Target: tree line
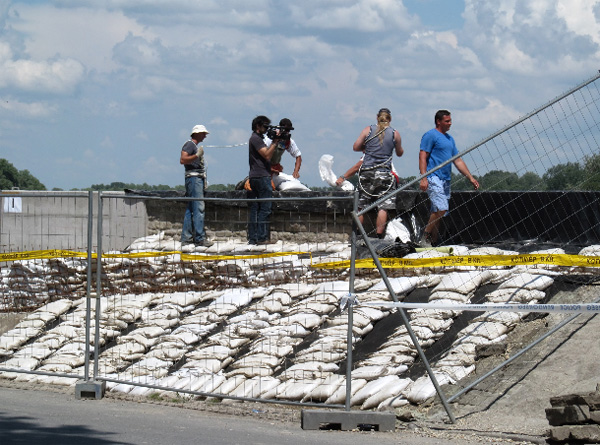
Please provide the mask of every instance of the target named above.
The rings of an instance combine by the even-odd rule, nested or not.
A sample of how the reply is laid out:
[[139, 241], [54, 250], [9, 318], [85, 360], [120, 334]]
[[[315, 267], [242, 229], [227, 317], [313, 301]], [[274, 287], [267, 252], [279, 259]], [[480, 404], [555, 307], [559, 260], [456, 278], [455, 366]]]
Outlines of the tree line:
[[[499, 170], [492, 170], [480, 176], [474, 175], [480, 184], [480, 190], [489, 191], [550, 191], [554, 190], [583, 191], [600, 191], [600, 154], [586, 156], [582, 162], [569, 162], [551, 167], [541, 176], [532, 172], [526, 172], [521, 175], [516, 173]], [[5, 159], [0, 159], [0, 190], [9, 190], [16, 188], [23, 190], [46, 190], [45, 186], [27, 170], [19, 170]], [[71, 191], [121, 191], [125, 189], [149, 191], [185, 190], [184, 185], [170, 186], [161, 184], [156, 185], [113, 182], [109, 184], [95, 184], [83, 189], [71, 189]], [[452, 172], [452, 191], [472, 190], [472, 185], [462, 175]], [[212, 184], [206, 190], [215, 191], [224, 191], [235, 190], [236, 184]], [[314, 191], [331, 191], [336, 189], [327, 185], [326, 187], [310, 187]], [[405, 184], [415, 179], [416, 175], [405, 178], [400, 178], [400, 183]], [[357, 176], [348, 179], [356, 186], [357, 182]], [[418, 183], [414, 183], [410, 189], [418, 190]], [[62, 190], [55, 187], [54, 191]]]

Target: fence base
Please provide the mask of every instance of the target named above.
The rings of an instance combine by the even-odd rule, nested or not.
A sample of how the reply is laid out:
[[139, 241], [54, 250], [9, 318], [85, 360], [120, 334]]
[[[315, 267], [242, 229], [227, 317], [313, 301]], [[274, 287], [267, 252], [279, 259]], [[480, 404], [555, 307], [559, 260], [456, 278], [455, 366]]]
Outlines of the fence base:
[[106, 385], [106, 381], [82, 381], [77, 381], [75, 388], [75, 393], [76, 399], [93, 398], [100, 401], [104, 396]]
[[307, 430], [315, 430], [324, 427], [331, 429], [351, 430], [358, 429], [367, 429], [377, 431], [394, 431], [396, 416], [392, 413], [371, 412], [349, 411], [332, 411], [310, 410], [302, 410], [301, 415], [301, 428]]

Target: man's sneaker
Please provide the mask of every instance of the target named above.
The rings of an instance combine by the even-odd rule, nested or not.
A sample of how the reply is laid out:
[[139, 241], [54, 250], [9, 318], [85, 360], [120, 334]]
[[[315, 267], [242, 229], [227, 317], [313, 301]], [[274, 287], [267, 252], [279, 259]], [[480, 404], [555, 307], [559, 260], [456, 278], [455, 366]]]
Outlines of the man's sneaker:
[[257, 245], [267, 245], [276, 244], [276, 242], [272, 241], [269, 239], [261, 241], [259, 241], [257, 243]]
[[201, 247], [209, 247], [215, 244], [213, 243], [215, 242], [210, 241], [206, 239], [195, 243], [196, 246]]

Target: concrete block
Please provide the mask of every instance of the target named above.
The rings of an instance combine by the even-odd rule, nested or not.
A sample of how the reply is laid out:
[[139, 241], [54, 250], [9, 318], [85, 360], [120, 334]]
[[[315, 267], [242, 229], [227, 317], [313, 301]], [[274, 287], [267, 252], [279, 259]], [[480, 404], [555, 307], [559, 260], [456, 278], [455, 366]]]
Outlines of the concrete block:
[[590, 421], [590, 409], [585, 405], [572, 405], [570, 406], [547, 408], [545, 410], [547, 419], [551, 426], [556, 426], [572, 424], [583, 424]]
[[301, 415], [301, 421], [302, 429], [309, 430], [316, 430], [322, 427], [338, 427], [342, 430], [366, 429], [378, 431], [394, 431], [396, 416], [392, 413], [361, 411], [333, 411], [311, 410], [302, 410]]
[[75, 395], [77, 399], [92, 398], [99, 400], [103, 398], [104, 396], [106, 385], [106, 381], [82, 381], [77, 381], [75, 388]]

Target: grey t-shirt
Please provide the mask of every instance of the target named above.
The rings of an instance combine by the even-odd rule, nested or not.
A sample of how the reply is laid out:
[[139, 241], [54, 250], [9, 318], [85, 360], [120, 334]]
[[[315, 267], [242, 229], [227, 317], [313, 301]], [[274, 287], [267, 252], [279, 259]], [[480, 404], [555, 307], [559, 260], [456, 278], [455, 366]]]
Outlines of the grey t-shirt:
[[250, 169], [249, 174], [249, 178], [256, 178], [260, 177], [271, 176], [271, 163], [266, 159], [261, 156], [258, 150], [266, 146], [265, 142], [260, 134], [253, 132], [249, 140], [249, 165]]
[[198, 147], [192, 140], [188, 140], [182, 147], [182, 151], [184, 151], [191, 155], [193, 155], [199, 152], [200, 157], [189, 164], [184, 164], [186, 176], [191, 173], [195, 173], [204, 178], [206, 178], [206, 175], [204, 159], [204, 155], [202, 147]]

